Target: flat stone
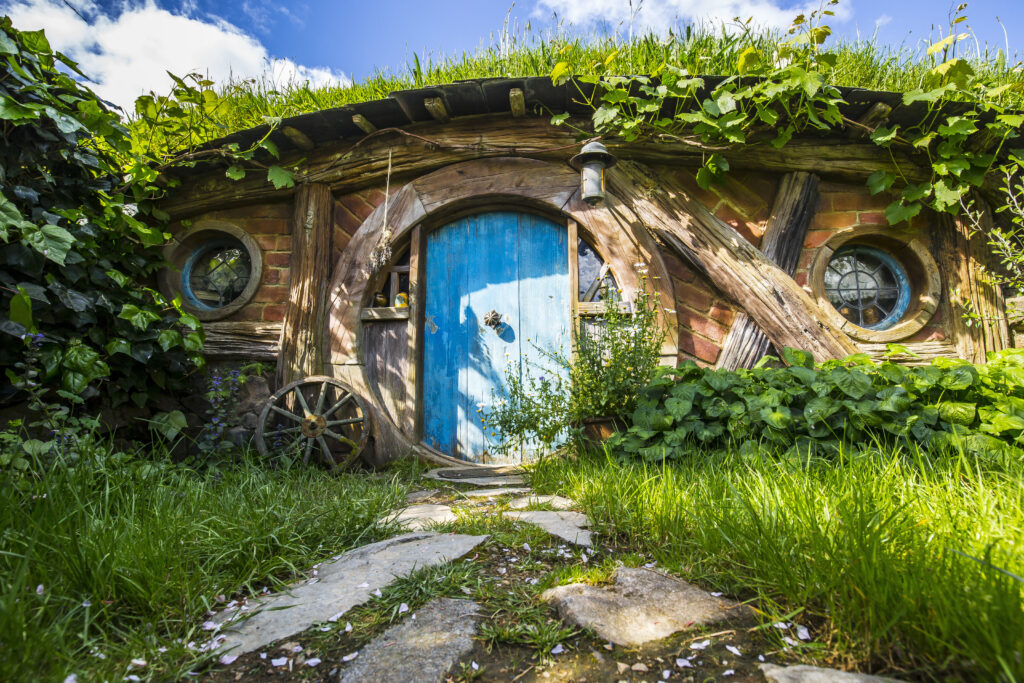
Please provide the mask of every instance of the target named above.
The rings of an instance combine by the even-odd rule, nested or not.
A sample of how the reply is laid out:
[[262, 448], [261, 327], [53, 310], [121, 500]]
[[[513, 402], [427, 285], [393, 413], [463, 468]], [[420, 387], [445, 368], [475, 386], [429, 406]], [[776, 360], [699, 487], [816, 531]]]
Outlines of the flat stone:
[[[318, 571], [318, 582], [293, 584], [288, 592], [276, 594], [258, 602], [247, 614], [253, 614], [250, 618], [226, 626], [222, 632], [227, 638], [220, 644], [220, 651], [243, 654], [305, 630], [315, 623], [329, 620], [366, 601], [374, 592], [386, 586], [396, 577], [407, 575], [416, 569], [445, 563], [461, 557], [485, 540], [487, 536], [427, 533], [420, 532], [402, 535], [348, 551], [336, 560], [322, 563]], [[223, 624], [241, 615], [237, 612], [221, 613], [214, 621]]]
[[426, 478], [452, 483], [459, 483], [477, 486], [517, 486], [525, 483], [523, 477], [518, 474], [521, 470], [516, 466], [503, 465], [501, 466], [480, 466], [440, 468], [431, 470], [422, 476]]
[[396, 522], [401, 526], [410, 530], [421, 530], [432, 524], [454, 521], [458, 518], [449, 506], [441, 504], [431, 504], [427, 503], [410, 506], [385, 518], [383, 521], [387, 523]]
[[573, 500], [561, 496], [553, 495], [533, 495], [517, 498], [509, 502], [510, 509], [522, 509], [530, 506], [541, 505], [548, 505], [558, 510], [565, 510], [577, 506]]
[[408, 494], [406, 500], [407, 503], [414, 503], [428, 499], [440, 493], [439, 489], [428, 489], [430, 490], [413, 491]]
[[758, 664], [768, 681], [775, 683], [899, 683], [898, 679], [877, 676], [859, 673], [854, 673], [805, 665], [792, 666], [784, 667], [768, 663]]
[[749, 614], [749, 609], [730, 600], [716, 597], [686, 582], [648, 569], [620, 567], [613, 573], [613, 586], [597, 586], [574, 584], [555, 587], [544, 592], [541, 598], [552, 603], [564, 620], [592, 630], [605, 640], [624, 646], [634, 646], [664, 638], [680, 630]]
[[583, 528], [589, 525], [589, 520], [584, 514], [577, 512], [555, 511], [518, 510], [503, 513], [505, 518], [530, 523], [539, 526], [548, 533], [580, 546], [592, 547], [591, 533]]
[[436, 598], [415, 612], [415, 619], [408, 618], [403, 622], [384, 631], [360, 651], [356, 659], [344, 666], [340, 676], [340, 683], [361, 683], [367, 681], [386, 681], [390, 683], [440, 682], [461, 658], [469, 655], [473, 649], [473, 638], [479, 623], [479, 606], [472, 601], [447, 598]]
[[459, 495], [471, 498], [492, 498], [507, 495], [517, 495], [530, 492], [530, 488], [518, 487], [498, 487], [487, 489], [479, 489], [463, 492], [459, 492]]

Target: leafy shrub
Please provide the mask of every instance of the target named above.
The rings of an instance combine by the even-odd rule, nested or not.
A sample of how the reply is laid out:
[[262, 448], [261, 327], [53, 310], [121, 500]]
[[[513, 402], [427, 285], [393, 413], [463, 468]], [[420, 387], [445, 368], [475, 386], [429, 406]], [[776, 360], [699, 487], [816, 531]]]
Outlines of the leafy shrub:
[[703, 368], [691, 363], [660, 371], [642, 393], [628, 430], [613, 437], [608, 445], [619, 452], [651, 461], [685, 456], [696, 444], [709, 448], [750, 445], [762, 441], [787, 450], [789, 455], [803, 457], [833, 453], [844, 443], [908, 440], [930, 449], [956, 444], [991, 457], [1024, 457], [1020, 447], [1024, 438], [1024, 351], [1009, 350], [991, 354], [986, 365], [975, 366], [962, 360], [934, 359], [930, 365], [910, 368], [888, 361], [876, 364], [863, 354], [815, 365], [809, 353], [786, 348], [783, 354], [790, 367], [775, 367], [763, 362], [751, 370], [728, 371]]

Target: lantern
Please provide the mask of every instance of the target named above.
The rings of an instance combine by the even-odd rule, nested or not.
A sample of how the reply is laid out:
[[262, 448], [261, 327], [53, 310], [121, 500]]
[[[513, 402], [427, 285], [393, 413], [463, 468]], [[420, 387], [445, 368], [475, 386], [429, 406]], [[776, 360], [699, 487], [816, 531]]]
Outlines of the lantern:
[[594, 141], [585, 145], [580, 152], [569, 160], [570, 165], [581, 172], [581, 191], [583, 200], [594, 207], [604, 201], [605, 193], [604, 170], [615, 165], [616, 159], [606, 148], [602, 143]]

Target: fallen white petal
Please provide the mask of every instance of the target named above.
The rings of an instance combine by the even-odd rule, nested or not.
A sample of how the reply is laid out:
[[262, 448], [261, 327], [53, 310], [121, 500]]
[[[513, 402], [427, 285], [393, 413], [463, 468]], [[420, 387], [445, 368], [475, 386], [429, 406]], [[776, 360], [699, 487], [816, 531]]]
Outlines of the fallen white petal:
[[735, 672], [732, 668], [727, 670], [723, 671], [721, 675], [724, 677], [725, 676], [730, 676], [735, 674]]
[[763, 654], [759, 654], [758, 656], [758, 660], [761, 662], [765, 662], [765, 658]]
[[303, 648], [301, 645], [296, 645], [292, 648], [292, 652], [297, 654], [298, 653], [302, 652]]
[[343, 617], [344, 612], [340, 612], [328, 618], [328, 621], [333, 623], [338, 621], [338, 620], [342, 615]]
[[44, 592], [44, 586], [43, 584], [39, 584], [36, 589], [36, 593], [41, 596]]
[[552, 654], [560, 654], [564, 652], [564, 648], [563, 648], [562, 644], [558, 644], [549, 652]]
[[220, 625], [215, 622], [211, 621], [204, 621], [201, 626], [202, 630], [210, 631], [211, 630], [216, 630], [220, 628]]
[[398, 611], [399, 615], [409, 611], [409, 606], [404, 602], [400, 604]]
[[787, 636], [784, 636], [783, 639], [786, 644], [790, 646], [794, 646], [799, 645], [797, 641]]
[[140, 682], [141, 678], [136, 675], [132, 674], [127, 676], [122, 680], [130, 681], [134, 683], [136, 682]]
[[355, 652], [350, 654], [343, 657], [342, 660], [343, 662], [347, 662], [351, 661], [357, 657], [359, 653]]
[[662, 678], [667, 680], [671, 675], [671, 671], [669, 670], [663, 670], [662, 674]]
[[267, 657], [267, 653], [263, 652], [262, 651], [259, 655], [259, 656], [261, 660], [265, 660]]
[[381, 597], [382, 595], [382, 593], [379, 588], [373, 591], [373, 595], [374, 595], [377, 597]]
[[683, 658], [677, 658], [675, 663], [677, 668], [692, 668], [693, 666], [689, 659]]
[[77, 683], [78, 679], [77, 678], [77, 674], [72, 673], [65, 677], [65, 678], [62, 683]]
[[499, 567], [497, 571], [498, 571], [498, 573], [502, 575], [506, 574], [507, 569], [503, 567]]
[[475, 671], [479, 669], [479, 665], [474, 661], [472, 661], [471, 664], [471, 668]]
[[531, 549], [528, 543], [523, 543], [523, 547], [528, 553]]
[[798, 625], [797, 628], [797, 637], [801, 640], [810, 640], [810, 636], [809, 631], [806, 627]]
[[354, 629], [353, 628], [350, 622], [346, 622], [345, 629], [344, 629], [346, 633], [350, 632]]
[[713, 592], [710, 594], [714, 597], [719, 597], [723, 595], [723, 593], [721, 592]]
[[273, 667], [281, 667], [286, 665], [288, 661], [288, 657], [281, 657], [270, 660]]
[[726, 648], [728, 651], [736, 656], [742, 656], [740, 650], [734, 646], [730, 645], [727, 645]]
[[368, 588], [369, 586], [370, 585], [366, 582], [363, 582], [356, 587], [359, 588]]
[[147, 664], [146, 659], [136, 658], [130, 661], [130, 666], [136, 668], [144, 668]]
[[785, 622], [776, 622], [772, 625], [777, 629], [782, 630], [787, 630], [790, 626], [790, 624]]
[[220, 664], [225, 665], [229, 665], [233, 663], [238, 659], [238, 655], [226, 654], [219, 659]]
[[697, 650], [702, 650], [708, 647], [711, 643], [710, 638], [699, 642], [691, 643], [690, 648]]
[[311, 667], [315, 667], [319, 665], [321, 663], [321, 659], [317, 658], [310, 658], [305, 662], [307, 666]]

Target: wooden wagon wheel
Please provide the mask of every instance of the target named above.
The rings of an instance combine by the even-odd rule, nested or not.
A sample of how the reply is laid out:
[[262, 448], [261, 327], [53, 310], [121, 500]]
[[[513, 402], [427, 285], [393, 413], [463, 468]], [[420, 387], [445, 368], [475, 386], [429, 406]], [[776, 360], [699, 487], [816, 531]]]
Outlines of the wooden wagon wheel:
[[303, 463], [307, 464], [315, 450], [320, 461], [333, 471], [345, 469], [356, 459], [365, 447], [370, 431], [368, 412], [362, 399], [348, 386], [333, 378], [325, 376], [311, 376], [285, 385], [270, 397], [260, 415], [256, 433], [256, 444], [260, 453], [266, 456], [278, 453], [301, 452]]

